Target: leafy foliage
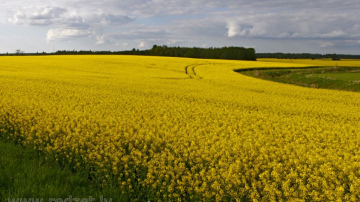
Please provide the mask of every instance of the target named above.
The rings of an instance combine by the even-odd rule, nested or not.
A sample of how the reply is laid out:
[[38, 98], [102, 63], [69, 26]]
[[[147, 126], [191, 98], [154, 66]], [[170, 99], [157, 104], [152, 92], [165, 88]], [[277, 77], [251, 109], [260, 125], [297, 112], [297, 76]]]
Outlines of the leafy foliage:
[[255, 50], [252, 48], [233, 47], [211, 48], [198, 48], [194, 47], [192, 48], [180, 47], [176, 47], [160, 46], [154, 45], [152, 49], [148, 50], [142, 50], [134, 49], [130, 51], [116, 51], [118, 52], [102, 51], [58, 51], [54, 54], [61, 55], [65, 55], [88, 54], [103, 54], [110, 55], [108, 54], [131, 55], [139, 55], [162, 56], [181, 57], [194, 58], [217, 59], [245, 60], [256, 60]]

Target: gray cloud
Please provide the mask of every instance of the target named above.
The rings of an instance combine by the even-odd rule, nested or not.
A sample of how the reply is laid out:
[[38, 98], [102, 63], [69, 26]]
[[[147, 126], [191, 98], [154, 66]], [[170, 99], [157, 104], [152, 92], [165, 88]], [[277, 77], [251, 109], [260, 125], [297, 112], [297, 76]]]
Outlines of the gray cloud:
[[95, 33], [91, 31], [86, 29], [72, 28], [55, 28], [57, 29], [52, 29], [48, 30], [47, 35], [47, 39], [48, 41], [65, 40], [70, 40], [83, 37], [87, 37], [92, 35]]
[[319, 15], [319, 13], [312, 13], [301, 12], [297, 13], [283, 13], [257, 14], [241, 15], [227, 21], [227, 36], [230, 37], [240, 36], [270, 38], [268, 39], [275, 38], [320, 39], [337, 39], [341, 38], [346, 39], [360, 38], [360, 35], [358, 31], [358, 27], [353, 25], [358, 21], [350, 14], [336, 14], [328, 15], [330, 14]]
[[304, 44], [308, 45], [309, 52], [314, 51], [334, 51], [329, 48], [338, 48], [345, 51], [349, 46], [349, 51], [359, 48], [360, 34], [359, 12], [360, 6], [357, 0], [342, 1], [338, 0], [319, 1], [307, 0], [295, 0], [291, 1], [281, 0], [260, 0], [256, 1], [240, 0], [228, 0], [224, 1], [216, 0], [139, 0], [127, 1], [109, 0], [105, 1], [93, 0], [68, 0], [56, 1], [34, 0], [29, 1], [23, 0], [17, 0], [16, 2], [4, 1], [0, 10], [0, 15], [13, 24], [22, 25], [47, 27], [46, 40], [51, 41], [74, 40], [81, 38], [88, 38], [92, 40], [93, 44], [110, 49], [124, 43], [137, 46], [142, 42], [140, 48], [149, 46], [153, 43], [159, 43], [177, 45], [201, 46], [205, 43], [209, 46], [222, 46], [230, 44], [236, 45], [255, 46], [265, 51], [283, 51], [277, 49], [276, 43], [289, 43], [290, 39], [295, 52], [307, 50]]
[[107, 14], [101, 14], [99, 17], [101, 24], [105, 26], [112, 26], [121, 25], [134, 21], [135, 19], [128, 16], [121, 15]]
[[56, 23], [61, 20], [63, 14], [67, 12], [67, 10], [63, 8], [57, 7], [40, 7], [42, 8], [34, 9], [29, 9], [31, 10], [25, 9], [19, 10], [15, 13], [13, 17], [9, 18], [9, 22], [16, 24], [23, 24], [39, 26], [44, 26]]

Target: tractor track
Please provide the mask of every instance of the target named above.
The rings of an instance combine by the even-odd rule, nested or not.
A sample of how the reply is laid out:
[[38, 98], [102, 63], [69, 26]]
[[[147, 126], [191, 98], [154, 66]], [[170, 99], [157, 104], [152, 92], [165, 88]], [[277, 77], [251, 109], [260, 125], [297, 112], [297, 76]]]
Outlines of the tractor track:
[[195, 70], [195, 68], [201, 65], [205, 65], [203, 64], [192, 64], [185, 67], [185, 72], [189, 77], [191, 79], [201, 79], [203, 78], [198, 75], [197, 74]]

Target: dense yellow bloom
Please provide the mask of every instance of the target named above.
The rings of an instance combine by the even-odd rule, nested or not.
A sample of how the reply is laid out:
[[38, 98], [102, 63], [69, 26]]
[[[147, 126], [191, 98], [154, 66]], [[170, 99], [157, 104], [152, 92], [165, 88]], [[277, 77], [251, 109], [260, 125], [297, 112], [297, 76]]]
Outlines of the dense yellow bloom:
[[330, 64], [308, 61], [270, 62], [208, 60], [177, 58], [129, 56], [42, 56], [38, 57], [0, 57], [0, 131], [9, 133], [11, 138], [53, 155], [56, 160], [87, 172], [102, 185], [116, 181], [122, 191], [136, 194], [136, 190], [141, 190], [145, 196], [166, 200], [206, 200], [223, 201], [244, 199], [276, 201], [332, 201], [336, 200], [351, 201], [360, 201], [360, 93], [307, 88], [256, 79], [236, 73], [234, 69], [257, 67], [298, 67]]

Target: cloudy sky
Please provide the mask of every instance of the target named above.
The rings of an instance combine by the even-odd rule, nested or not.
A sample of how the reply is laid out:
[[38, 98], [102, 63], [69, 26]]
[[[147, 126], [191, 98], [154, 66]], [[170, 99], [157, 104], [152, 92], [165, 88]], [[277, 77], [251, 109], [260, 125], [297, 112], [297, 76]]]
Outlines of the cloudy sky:
[[18, 48], [26, 52], [52, 52], [58, 50], [127, 50], [134, 48], [143, 49], [150, 48], [154, 45], [212, 47], [232, 46], [253, 47], [258, 52], [295, 52], [360, 54], [360, 4], [358, 0], [328, 0], [324, 1], [304, 0], [126, 0], [17, 0], [7, 1], [0, 0], [0, 53], [13, 52]]

